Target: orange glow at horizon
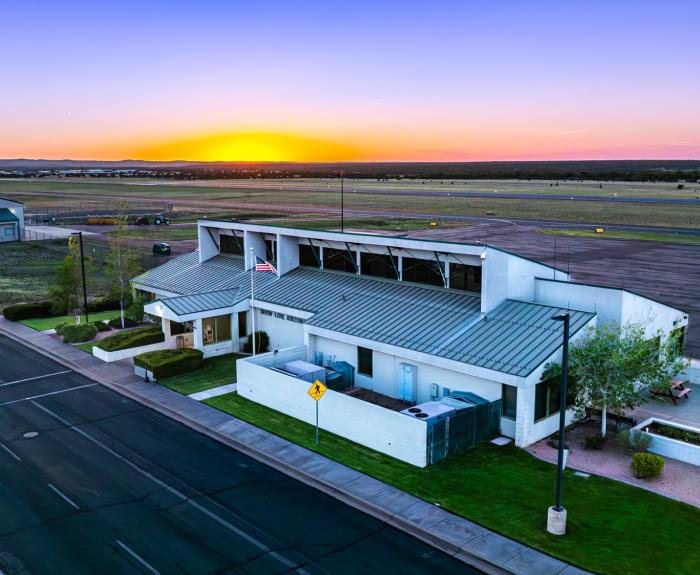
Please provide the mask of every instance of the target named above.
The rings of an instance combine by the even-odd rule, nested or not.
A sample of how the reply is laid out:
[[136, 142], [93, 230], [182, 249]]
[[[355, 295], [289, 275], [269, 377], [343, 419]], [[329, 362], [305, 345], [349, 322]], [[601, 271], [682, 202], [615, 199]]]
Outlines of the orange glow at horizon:
[[134, 156], [141, 160], [160, 161], [178, 160], [212, 162], [218, 161], [233, 162], [254, 162], [258, 161], [277, 162], [316, 162], [357, 161], [366, 155], [352, 145], [318, 138], [287, 133], [252, 131], [250, 132], [235, 132], [198, 136], [170, 141], [163, 141], [152, 144], [135, 151]]

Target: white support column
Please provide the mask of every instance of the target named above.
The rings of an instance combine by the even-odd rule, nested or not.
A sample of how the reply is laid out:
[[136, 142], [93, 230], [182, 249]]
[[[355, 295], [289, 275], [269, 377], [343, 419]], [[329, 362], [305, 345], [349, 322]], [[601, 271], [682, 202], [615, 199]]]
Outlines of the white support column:
[[202, 351], [204, 350], [203, 334], [202, 323], [202, 319], [195, 319], [193, 324], [194, 342], [194, 347]]
[[245, 269], [247, 270], [251, 269], [252, 263], [250, 253], [252, 247], [255, 256], [264, 260], [266, 259], [266, 248], [263, 234], [255, 232], [244, 231], [244, 243], [245, 265]]
[[535, 385], [525, 387], [519, 386], [517, 393], [516, 413], [515, 436], [515, 446], [522, 447], [528, 445], [530, 436], [531, 436], [534, 424], [535, 394]]
[[299, 241], [296, 237], [279, 234], [277, 236], [277, 262], [276, 266], [280, 276], [299, 266]]
[[166, 339], [170, 337], [172, 335], [171, 332], [170, 320], [167, 319], [163, 317], [161, 319], [161, 326], [162, 332], [163, 332]]
[[234, 352], [240, 352], [240, 339], [238, 321], [238, 312], [233, 312], [231, 315], [231, 329], [233, 349]]

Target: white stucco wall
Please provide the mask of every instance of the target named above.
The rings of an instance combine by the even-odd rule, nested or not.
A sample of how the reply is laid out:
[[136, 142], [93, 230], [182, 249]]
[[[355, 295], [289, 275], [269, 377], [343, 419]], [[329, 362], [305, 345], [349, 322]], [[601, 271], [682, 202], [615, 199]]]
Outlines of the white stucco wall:
[[[360, 444], [420, 467], [425, 467], [427, 463], [427, 426], [425, 422], [328, 389], [318, 404], [319, 424], [321, 428]], [[274, 359], [270, 354], [239, 360], [237, 364], [238, 382], [237, 391], [241, 396], [311, 424], [315, 425], [316, 403], [307, 393], [310, 383], [269, 369], [256, 363], [270, 364], [305, 357], [306, 351], [303, 347], [280, 351]], [[289, 354], [297, 349], [299, 354]]]
[[[270, 339], [270, 350], [279, 349], [296, 346], [303, 345], [304, 341], [304, 324], [285, 319], [292, 314], [281, 311], [277, 311], [256, 309], [256, 331], [266, 331]], [[299, 317], [295, 315], [291, 317]]]

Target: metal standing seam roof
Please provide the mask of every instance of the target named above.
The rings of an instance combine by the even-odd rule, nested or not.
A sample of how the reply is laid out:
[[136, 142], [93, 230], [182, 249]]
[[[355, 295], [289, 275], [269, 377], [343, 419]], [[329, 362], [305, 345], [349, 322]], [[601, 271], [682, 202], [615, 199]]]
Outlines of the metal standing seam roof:
[[[480, 312], [480, 298], [469, 293], [335, 272], [299, 267], [278, 278], [272, 274], [256, 273], [256, 300], [313, 313], [306, 323], [313, 326], [522, 377], [527, 376], [561, 346], [563, 326], [550, 318], [566, 310], [571, 314], [570, 332], [572, 336], [594, 317], [593, 313], [507, 299], [484, 317]], [[226, 289], [212, 287], [211, 291], [161, 299], [161, 303], [180, 315], [226, 308], [250, 297], [250, 273], [244, 271], [242, 258], [216, 257], [201, 264], [181, 256], [156, 269], [146, 281], [136, 278], [134, 282], [146, 285], [157, 274], [158, 288], [175, 291], [164, 286], [177, 286], [181, 291], [204, 285], [226, 285]]]
[[19, 221], [18, 217], [14, 214], [7, 208], [0, 208], [0, 222], [17, 222]]

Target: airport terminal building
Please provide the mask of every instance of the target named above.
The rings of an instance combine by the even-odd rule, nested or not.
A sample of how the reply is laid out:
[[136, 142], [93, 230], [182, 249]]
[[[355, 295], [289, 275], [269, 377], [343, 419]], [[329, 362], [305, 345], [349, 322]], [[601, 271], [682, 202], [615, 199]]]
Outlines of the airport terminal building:
[[[294, 377], [307, 382], [310, 376], [324, 378], [331, 390], [352, 387], [424, 409], [428, 421], [445, 406], [441, 402], [467, 401], [469, 397], [500, 404], [499, 431], [524, 447], [556, 431], [558, 424], [558, 385], [540, 381], [546, 364], [561, 359], [562, 325], [552, 317], [567, 311], [571, 317], [570, 340], [580, 338], [588, 327], [608, 323], [645, 322], [649, 339], [685, 328], [688, 318], [684, 312], [626, 290], [573, 283], [567, 273], [494, 247], [356, 233], [324, 232], [236, 222], [199, 220], [198, 227], [199, 249], [134, 278], [133, 286], [148, 296], [147, 313], [161, 318], [166, 337], [181, 337], [180, 344], [192, 346], [211, 356], [241, 351], [253, 329], [268, 333], [270, 353], [238, 361], [238, 392], [246, 397], [308, 421], [307, 404], [297, 404]], [[400, 441], [371, 430], [376, 412], [351, 417], [352, 410], [338, 392], [326, 403], [338, 409], [323, 427], [407, 461], [414, 440]], [[395, 410], [389, 420], [395, 432], [410, 438], [414, 429], [406, 421], [425, 424]], [[278, 274], [253, 271], [256, 258], [274, 263]], [[411, 463], [426, 465], [423, 455]]]

